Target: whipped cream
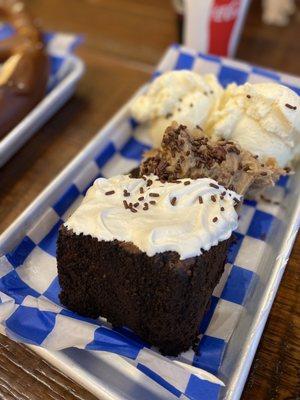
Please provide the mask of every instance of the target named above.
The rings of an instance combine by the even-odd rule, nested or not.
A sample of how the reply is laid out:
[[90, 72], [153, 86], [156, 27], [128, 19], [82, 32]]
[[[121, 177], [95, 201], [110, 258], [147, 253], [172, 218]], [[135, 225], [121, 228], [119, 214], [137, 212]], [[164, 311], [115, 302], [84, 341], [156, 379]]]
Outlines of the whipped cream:
[[287, 87], [274, 83], [265, 83], [253, 84], [247, 83], [240, 86], [233, 84], [229, 85], [225, 91], [218, 110], [211, 117], [209, 123], [209, 134], [214, 138], [222, 138], [235, 141], [245, 150], [249, 150], [252, 154], [257, 155], [263, 160], [270, 158], [274, 158], [280, 167], [285, 167], [294, 159], [299, 158], [300, 152], [300, 98], [296, 93]]
[[65, 226], [77, 234], [90, 235], [98, 240], [111, 241], [115, 240], [132, 243], [149, 256], [166, 251], [175, 251], [180, 255], [180, 259], [184, 259], [202, 254], [203, 250], [208, 250], [213, 246], [224, 240], [228, 239], [238, 224], [238, 216], [234, 206], [240, 199], [239, 195], [219, 185], [214, 180], [205, 178], [193, 180], [183, 179], [176, 183], [161, 183], [154, 174], [142, 179], [132, 179], [128, 176], [119, 175], [109, 179], [101, 178], [97, 179], [87, 193], [84, 199], [78, 208], [66, 222]]
[[131, 114], [137, 121], [145, 125], [149, 131], [151, 137], [155, 146], [160, 146], [165, 129], [174, 121], [180, 124], [186, 125], [189, 129], [193, 129], [198, 125], [204, 130], [209, 116], [217, 107], [219, 100], [223, 92], [222, 88], [214, 75], [208, 74], [202, 76], [194, 72], [185, 70], [167, 72], [155, 79], [150, 85], [146, 93], [139, 96], [135, 99], [131, 105]]

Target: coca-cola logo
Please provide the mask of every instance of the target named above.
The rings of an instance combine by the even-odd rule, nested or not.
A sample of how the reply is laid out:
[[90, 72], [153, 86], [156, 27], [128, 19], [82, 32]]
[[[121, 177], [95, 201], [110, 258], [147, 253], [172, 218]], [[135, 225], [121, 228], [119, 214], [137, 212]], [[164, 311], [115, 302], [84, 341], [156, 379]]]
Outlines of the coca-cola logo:
[[240, 4], [240, 0], [232, 0], [224, 4], [224, 0], [215, 0], [214, 3], [211, 14], [211, 20], [214, 22], [218, 23], [227, 22], [235, 20], [239, 12]]

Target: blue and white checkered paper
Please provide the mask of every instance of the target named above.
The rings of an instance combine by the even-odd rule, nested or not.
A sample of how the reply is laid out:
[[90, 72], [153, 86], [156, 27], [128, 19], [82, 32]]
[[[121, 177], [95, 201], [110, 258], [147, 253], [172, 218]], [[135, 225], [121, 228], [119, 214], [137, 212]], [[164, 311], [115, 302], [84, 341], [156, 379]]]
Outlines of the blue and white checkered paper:
[[[69, 55], [73, 53], [75, 49], [82, 41], [82, 37], [77, 35], [62, 33], [44, 33], [44, 39], [49, 57], [50, 69], [49, 73], [48, 92], [52, 90], [61, 80], [69, 70]], [[14, 29], [8, 24], [2, 24], [0, 27], [0, 41], [6, 39], [14, 34]]]
[[[97, 152], [95, 148], [88, 162], [83, 165], [81, 171], [66, 189], [64, 194], [57, 198], [33, 226], [15, 249], [0, 259], [0, 321], [9, 336], [19, 341], [38, 345], [51, 349], [62, 349], [72, 346], [84, 349], [109, 351], [134, 360], [135, 366], [172, 393], [175, 397], [199, 400], [214, 400], [218, 398], [220, 382], [213, 382], [203, 374], [202, 369], [218, 376], [219, 371], [227, 345], [243, 310], [245, 302], [258, 278], [256, 272], [263, 254], [269, 246], [266, 239], [280, 215], [280, 205], [272, 203], [245, 201], [243, 205], [235, 242], [229, 252], [225, 271], [211, 299], [211, 306], [200, 326], [200, 341], [196, 352], [190, 350], [177, 358], [180, 364], [161, 356], [127, 329], [113, 330], [104, 321], [87, 319], [63, 308], [58, 299], [59, 289], [56, 265], [56, 240], [59, 227], [76, 207], [83, 197], [87, 189], [98, 176], [108, 177], [126, 172], [137, 166], [144, 151], [149, 149], [149, 141], [132, 120], [125, 118], [118, 121], [110, 133], [109, 142]], [[231, 82], [241, 83], [274, 80], [287, 84], [299, 93], [300, 84], [285, 75], [271, 72], [234, 61], [193, 53], [188, 50], [174, 45], [169, 50], [159, 66], [155, 76], [169, 69], [192, 69], [201, 73], [214, 72], [224, 86]], [[281, 201], [287, 191], [288, 179], [282, 177], [272, 192], [272, 200]], [[195, 367], [191, 369], [187, 365]]]

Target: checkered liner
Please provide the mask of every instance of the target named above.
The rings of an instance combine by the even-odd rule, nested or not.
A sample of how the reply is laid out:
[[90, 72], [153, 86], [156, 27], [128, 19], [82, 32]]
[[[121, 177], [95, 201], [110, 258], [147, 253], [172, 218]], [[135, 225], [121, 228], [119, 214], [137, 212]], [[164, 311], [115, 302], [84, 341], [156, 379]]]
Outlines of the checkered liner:
[[[49, 55], [50, 69], [49, 79], [48, 86], [48, 93], [63, 79], [69, 68], [69, 59], [68, 57], [74, 50], [82, 41], [82, 37], [77, 35], [68, 34], [62, 33], [44, 33], [44, 40], [47, 46], [47, 51]], [[0, 26], [0, 41], [5, 39], [9, 37], [14, 34], [14, 29], [8, 24], [4, 24]]]
[[[107, 177], [126, 172], [138, 165], [144, 151], [150, 148], [148, 139], [132, 120], [125, 118], [119, 120], [111, 130], [108, 143], [86, 162], [80, 172], [66, 190], [41, 217], [34, 225], [15, 249], [0, 259], [0, 319], [8, 335], [16, 340], [41, 346], [51, 349], [62, 349], [72, 346], [84, 349], [110, 351], [133, 360], [138, 369], [170, 391], [176, 397], [203, 400], [217, 399], [221, 383], [213, 382], [204, 376], [201, 368], [217, 376], [228, 343], [244, 307], [245, 301], [258, 277], [256, 272], [263, 254], [268, 246], [266, 239], [274, 226], [274, 222], [280, 220], [280, 206], [274, 203], [245, 201], [243, 205], [235, 242], [229, 252], [225, 271], [211, 299], [211, 306], [200, 326], [200, 343], [195, 353], [192, 349], [178, 357], [181, 365], [161, 356], [127, 329], [113, 330], [103, 321], [84, 318], [62, 307], [58, 299], [59, 289], [56, 265], [56, 239], [59, 227], [76, 207], [95, 178], [102, 176]], [[284, 83], [300, 94], [300, 81], [294, 78], [231, 60], [200, 54], [196, 54], [189, 50], [175, 45], [169, 49], [159, 66], [154, 76], [171, 69], [192, 69], [201, 73], [214, 72], [224, 86], [232, 82], [240, 83], [274, 80]], [[272, 192], [272, 200], [281, 201], [286, 194], [288, 183], [288, 178], [281, 178]], [[183, 365], [189, 365], [199, 368], [200, 376], [197, 368], [192, 369]]]

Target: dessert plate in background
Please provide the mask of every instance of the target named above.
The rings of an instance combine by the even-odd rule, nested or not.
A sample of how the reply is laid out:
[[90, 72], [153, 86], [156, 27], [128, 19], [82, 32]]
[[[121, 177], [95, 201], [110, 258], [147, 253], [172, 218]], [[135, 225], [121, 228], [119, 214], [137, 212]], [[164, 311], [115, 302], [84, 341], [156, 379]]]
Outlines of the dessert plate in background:
[[[129, 118], [129, 103], [127, 103], [87, 146], [0, 238], [0, 254], [5, 254], [0, 261], [0, 318], [4, 330], [10, 337], [30, 343], [42, 345], [56, 351], [34, 346], [34, 350], [99, 397], [110, 399], [164, 399], [177, 398], [182, 395], [160, 379], [159, 385], [137, 369], [137, 360], [127, 361], [116, 354], [91, 350], [91, 338], [75, 330], [78, 318], [70, 313], [69, 336], [60, 335], [61, 308], [57, 298], [58, 291], [55, 255], [55, 241], [58, 228], [83, 196], [88, 187], [99, 174], [106, 177], [129, 171], [137, 165], [143, 152], [150, 147], [148, 140]], [[209, 371], [223, 380], [227, 386], [221, 392], [221, 399], [238, 399], [240, 396], [298, 229], [300, 206], [299, 195], [300, 185], [299, 168], [291, 179], [281, 179], [268, 195], [277, 203], [246, 201], [243, 206], [236, 242], [229, 254], [225, 272], [214, 293], [210, 310], [201, 325], [201, 341], [196, 355], [191, 349], [175, 361], [193, 373], [199, 368]], [[275, 80], [288, 85], [299, 92], [300, 79], [286, 75], [269, 71], [240, 62], [199, 54], [183, 47], [171, 46], [159, 66], [155, 76], [169, 69], [192, 69], [202, 73], [215, 73], [222, 84]], [[182, 376], [176, 376], [177, 380], [182, 384], [182, 393], [193, 399], [217, 399], [200, 393], [190, 381], [185, 382]], [[36, 315], [48, 309], [52, 304], [50, 323], [42, 325], [39, 318], [32, 318], [31, 323], [24, 324], [24, 309]], [[71, 345], [80, 347], [86, 350], [65, 349]], [[13, 305], [9, 312], [4, 309]]]
[[[47, 44], [47, 51], [49, 55], [50, 65], [50, 73], [47, 94], [28, 114], [20, 123], [0, 140], [0, 167], [4, 165], [26, 142], [32, 136], [71, 96], [75, 90], [76, 86], [84, 71], [84, 64], [79, 58], [72, 55], [73, 49], [80, 43], [81, 38], [75, 35], [61, 34], [50, 34], [45, 34], [45, 40]], [[7, 25], [0, 26], [0, 41], [10, 35], [11, 31]]]

